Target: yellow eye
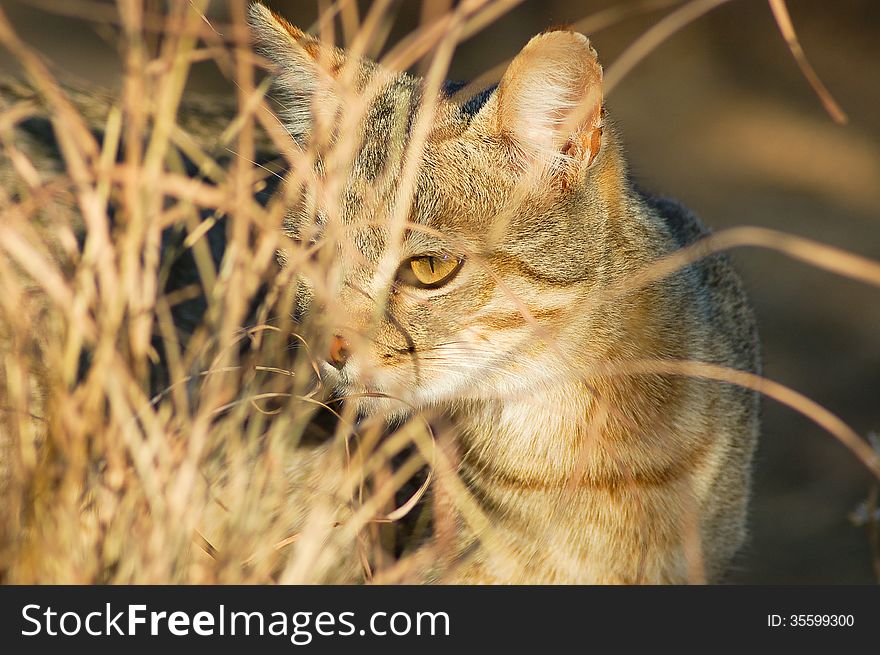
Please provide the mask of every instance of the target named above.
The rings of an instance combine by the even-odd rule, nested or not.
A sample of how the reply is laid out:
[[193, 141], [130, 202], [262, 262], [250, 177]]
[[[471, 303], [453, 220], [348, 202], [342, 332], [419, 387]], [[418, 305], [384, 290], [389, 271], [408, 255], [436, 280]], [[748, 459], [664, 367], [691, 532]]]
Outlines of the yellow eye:
[[412, 286], [431, 289], [438, 288], [449, 282], [454, 277], [461, 267], [463, 259], [450, 255], [426, 255], [409, 258], [401, 266], [398, 272], [398, 282]]

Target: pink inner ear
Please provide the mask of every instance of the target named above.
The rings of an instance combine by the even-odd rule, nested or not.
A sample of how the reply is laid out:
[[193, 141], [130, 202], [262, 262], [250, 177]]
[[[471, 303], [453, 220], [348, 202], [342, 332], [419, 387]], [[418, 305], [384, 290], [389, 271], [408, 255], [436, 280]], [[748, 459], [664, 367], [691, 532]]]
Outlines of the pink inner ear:
[[[603, 130], [600, 118], [591, 128], [573, 134], [562, 150], [562, 154], [576, 160], [582, 160], [586, 159], [587, 166], [591, 166], [601, 148]], [[600, 114], [604, 113], [604, 109]]]

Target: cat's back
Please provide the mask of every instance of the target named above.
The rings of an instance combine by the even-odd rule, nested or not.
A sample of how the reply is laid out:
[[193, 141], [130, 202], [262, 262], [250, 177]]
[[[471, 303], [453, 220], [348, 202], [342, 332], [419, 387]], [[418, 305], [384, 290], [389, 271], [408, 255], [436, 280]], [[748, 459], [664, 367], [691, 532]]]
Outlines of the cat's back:
[[[699, 432], [707, 431], [709, 456], [693, 467], [692, 476], [697, 488], [704, 489], [701, 499], [701, 523], [702, 545], [708, 579], [719, 581], [746, 539], [747, 510], [753, 455], [760, 431], [761, 398], [755, 390], [722, 380], [734, 370], [760, 375], [762, 366], [757, 325], [754, 313], [740, 278], [726, 253], [713, 253], [692, 263], [673, 276], [684, 290], [677, 298], [681, 305], [678, 309], [687, 343], [687, 359], [714, 365], [707, 379], [690, 379], [689, 386], [691, 395], [689, 408], [680, 418], [681, 424]], [[678, 201], [638, 191], [652, 218], [660, 222], [671, 239], [673, 251], [690, 246], [712, 234], [697, 216]]]
[[[758, 374], [762, 369], [757, 324], [753, 310], [740, 277], [726, 253], [715, 253], [702, 258], [687, 268], [698, 307], [691, 308], [701, 313], [701, 318], [712, 328], [716, 338], [715, 345], [720, 346], [717, 337], [722, 337], [724, 348], [715, 353], [708, 353], [711, 362]], [[697, 215], [675, 199], [653, 195], [639, 188], [638, 193], [645, 204], [663, 224], [671, 236], [677, 249], [685, 248], [712, 234], [711, 230], [701, 221]]]

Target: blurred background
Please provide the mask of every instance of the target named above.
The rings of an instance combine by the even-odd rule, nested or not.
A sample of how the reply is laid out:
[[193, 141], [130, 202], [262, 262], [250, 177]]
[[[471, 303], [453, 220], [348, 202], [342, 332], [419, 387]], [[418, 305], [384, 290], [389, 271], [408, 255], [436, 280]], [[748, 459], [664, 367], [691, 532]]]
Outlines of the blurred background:
[[[765, 226], [814, 239], [880, 260], [880, 4], [875, 0], [789, 0], [788, 6], [803, 47], [819, 75], [850, 117], [847, 126], [834, 125], [802, 76], [778, 30], [766, 0], [730, 0], [677, 33], [633, 69], [606, 99], [610, 117], [621, 130], [634, 174], [650, 190], [679, 198], [715, 229], [739, 225]], [[757, 460], [750, 540], [730, 580], [737, 583], [868, 583], [875, 581], [867, 535], [848, 518], [871, 488], [871, 477], [835, 439], [789, 409], [768, 401]], [[770, 251], [744, 250], [733, 254], [756, 308], [762, 335], [766, 376], [803, 393], [837, 414], [863, 435], [880, 429], [880, 290], [823, 272]], [[527, 0], [459, 47], [450, 77], [469, 80], [513, 56], [532, 35], [551, 26], [570, 25], [615, 6], [639, 8], [617, 23], [589, 33], [607, 70], [631, 42], [682, 2], [671, 0]], [[116, 12], [112, 5], [88, 0], [3, 0], [3, 8], [23, 38], [46, 55], [56, 71], [112, 87], [119, 84], [115, 29], [99, 20]], [[271, 7], [301, 27], [312, 27], [319, 11], [312, 0], [266, 0]], [[400, 0], [389, 41], [390, 45], [419, 23], [423, 4], [417, 0]], [[228, 87], [211, 63], [196, 65], [190, 87], [201, 92], [222, 92]], [[0, 73], [16, 69], [5, 52], [0, 55]], [[207, 16], [222, 23], [227, 15], [220, 5]]]

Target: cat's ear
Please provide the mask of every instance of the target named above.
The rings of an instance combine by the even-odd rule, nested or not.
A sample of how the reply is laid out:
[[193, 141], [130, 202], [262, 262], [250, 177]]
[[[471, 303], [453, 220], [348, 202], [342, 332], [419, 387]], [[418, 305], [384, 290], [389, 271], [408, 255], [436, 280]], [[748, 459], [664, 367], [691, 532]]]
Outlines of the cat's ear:
[[256, 51], [275, 65], [275, 88], [280, 97], [281, 113], [288, 129], [295, 138], [302, 139], [310, 135], [317, 112], [325, 108], [339, 108], [338, 96], [334, 92], [334, 81], [346, 61], [345, 53], [337, 48], [327, 46], [298, 29], [260, 3], [252, 3], [248, 9], [248, 20]]
[[502, 135], [510, 141], [525, 165], [554, 166], [568, 162], [591, 164], [602, 146], [602, 70], [595, 51], [586, 36], [570, 31], [552, 31], [534, 37], [511, 62], [498, 87], [497, 125]]

